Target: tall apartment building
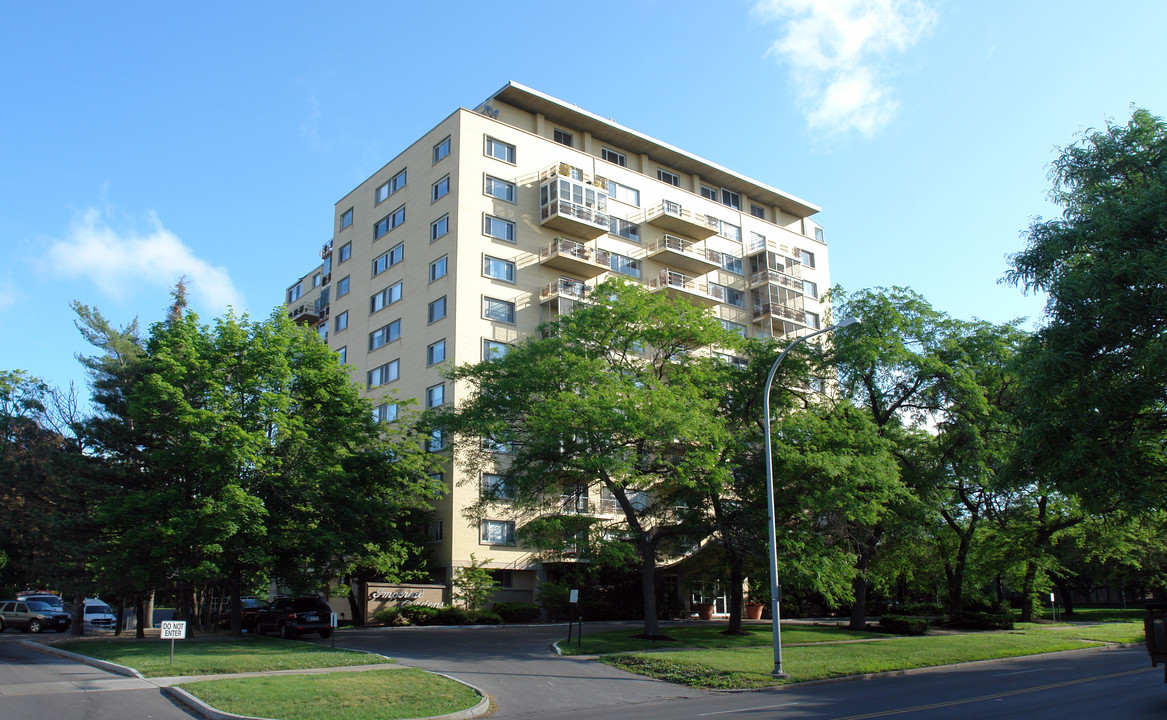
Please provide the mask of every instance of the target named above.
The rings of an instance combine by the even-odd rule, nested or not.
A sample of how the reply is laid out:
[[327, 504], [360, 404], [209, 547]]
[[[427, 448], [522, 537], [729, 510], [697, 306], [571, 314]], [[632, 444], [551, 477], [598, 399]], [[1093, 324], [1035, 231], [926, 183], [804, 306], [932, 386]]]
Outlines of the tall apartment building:
[[[286, 296], [290, 317], [314, 325], [347, 365], [382, 419], [392, 421], [398, 410], [393, 398], [415, 398], [422, 408], [457, 402], [461, 389], [442, 379], [442, 366], [482, 361], [535, 334], [538, 325], [572, 309], [597, 283], [614, 273], [708, 308], [727, 328], [745, 335], [791, 338], [819, 325], [825, 309], [818, 293], [830, 287], [824, 231], [811, 218], [819, 208], [799, 198], [522, 85], [509, 83], [472, 111], [461, 107], [336, 203], [332, 238], [321, 249], [322, 263], [289, 288]], [[467, 471], [447, 461], [443, 477], [450, 491], [437, 504], [430, 546], [439, 574], [433, 582], [449, 585], [457, 568], [487, 557], [504, 589], [500, 598], [531, 601], [542, 568], [529, 552], [514, 543], [514, 523], [503, 515], [472, 525], [461, 512], [478, 498], [482, 483], [498, 482], [498, 476], [464, 477]], [[615, 504], [601, 497], [576, 499], [574, 510], [616, 516]]]

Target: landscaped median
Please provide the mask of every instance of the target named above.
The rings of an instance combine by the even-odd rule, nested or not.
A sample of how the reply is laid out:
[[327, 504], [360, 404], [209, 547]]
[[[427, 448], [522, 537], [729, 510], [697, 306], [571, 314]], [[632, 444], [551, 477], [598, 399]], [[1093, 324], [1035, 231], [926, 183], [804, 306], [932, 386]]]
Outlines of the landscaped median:
[[[306, 643], [257, 637], [239, 639], [185, 639], [175, 647], [173, 665], [170, 661], [170, 643], [156, 640], [80, 640], [53, 643], [53, 647], [135, 669], [146, 678], [192, 676], [192, 681], [173, 685], [219, 711], [249, 717], [274, 718], [281, 720], [399, 720], [403, 718], [431, 717], [470, 710], [484, 700], [475, 690], [461, 683], [416, 669], [396, 667], [389, 659], [377, 655], [334, 649]], [[317, 670], [323, 668], [347, 668], [333, 671], [197, 680], [197, 676]], [[348, 670], [357, 666], [369, 666], [360, 670]]]
[[721, 635], [719, 626], [667, 628], [671, 641], [652, 641], [633, 638], [628, 631], [584, 636], [581, 646], [561, 642], [561, 650], [566, 654], [599, 655], [601, 661], [625, 670], [671, 682], [707, 689], [754, 689], [783, 684], [1096, 647], [1106, 644], [1138, 643], [1144, 640], [1141, 621], [1094, 624], [1028, 625], [1011, 631], [952, 633], [907, 637], [823, 627], [784, 624], [782, 629], [783, 669], [791, 678], [777, 682], [770, 674], [773, 668], [772, 636], [767, 626], [749, 625], [749, 635]]

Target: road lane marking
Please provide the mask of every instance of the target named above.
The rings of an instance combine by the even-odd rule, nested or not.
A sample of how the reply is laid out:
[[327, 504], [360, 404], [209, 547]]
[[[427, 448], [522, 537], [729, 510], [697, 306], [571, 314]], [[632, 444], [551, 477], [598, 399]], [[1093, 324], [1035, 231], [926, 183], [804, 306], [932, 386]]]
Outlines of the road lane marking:
[[1025, 674], [1035, 672], [1043, 671], [1045, 669], [1039, 668], [1035, 669], [1025, 670], [1008, 673], [998, 674], [994, 675], [994, 677], [1002, 677], [1016, 675]]
[[952, 701], [902, 708], [892, 709], [871, 713], [838, 717], [832, 720], [862, 720], [899, 714], [931, 710], [1020, 695], [1095, 681], [1117, 678], [1155, 670], [1155, 668], [1140, 668], [1140, 669], [1084, 678], [1011, 691]]
[[699, 714], [698, 717], [720, 715], [754, 711], [756, 710], [771, 709], [796, 705], [796, 702], [791, 702], [774, 705], [760, 706], [732, 710], [704, 713]]

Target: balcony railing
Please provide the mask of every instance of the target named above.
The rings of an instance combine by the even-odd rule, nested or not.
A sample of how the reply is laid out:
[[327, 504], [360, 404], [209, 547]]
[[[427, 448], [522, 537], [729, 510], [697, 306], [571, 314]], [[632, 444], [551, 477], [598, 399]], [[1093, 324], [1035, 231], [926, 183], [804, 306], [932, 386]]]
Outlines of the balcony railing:
[[556, 217], [563, 218], [569, 218], [599, 228], [606, 232], [610, 222], [609, 215], [591, 208], [565, 200], [561, 199], [555, 202], [550, 203], [541, 207], [541, 221], [546, 222]]
[[334, 241], [330, 240], [324, 244], [321, 250], [320, 255], [322, 259], [329, 257], [332, 253], [333, 246], [333, 242]]
[[700, 282], [693, 278], [671, 270], [665, 269], [660, 271], [657, 277], [651, 279], [648, 284], [650, 292], [661, 290], [684, 293], [687, 297], [701, 301], [706, 304], [713, 304], [726, 301], [723, 287]]
[[660, 239], [649, 244], [646, 251], [648, 257], [654, 257], [662, 262], [687, 272], [702, 274], [722, 266], [723, 262], [722, 253], [706, 249], [703, 242], [689, 240], [666, 234]]
[[540, 253], [540, 264], [591, 278], [610, 270], [611, 256], [608, 251], [592, 248], [573, 240], [557, 237], [545, 248]]
[[777, 303], [763, 303], [753, 307], [753, 318], [756, 320], [771, 317], [777, 317], [805, 324], [806, 320], [805, 312], [793, 309]]
[[549, 299], [555, 297], [563, 297], [578, 300], [585, 300], [591, 289], [586, 284], [566, 278], [561, 278], [556, 282], [552, 282], [547, 286], [542, 288], [540, 294], [541, 299]]
[[658, 205], [648, 208], [634, 218], [629, 218], [630, 221], [652, 224], [674, 232], [700, 239], [705, 239], [718, 233], [720, 229], [720, 221], [716, 218], [700, 213], [696, 213], [684, 207], [677, 202], [665, 200]]
[[792, 289], [800, 293], [804, 291], [803, 279], [775, 270], [762, 270], [751, 275], [749, 279], [749, 285], [752, 287], [769, 284], [773, 284]]
[[560, 512], [574, 514], [585, 514], [589, 512], [589, 500], [588, 496], [581, 494], [570, 493], [561, 495], [559, 504]]

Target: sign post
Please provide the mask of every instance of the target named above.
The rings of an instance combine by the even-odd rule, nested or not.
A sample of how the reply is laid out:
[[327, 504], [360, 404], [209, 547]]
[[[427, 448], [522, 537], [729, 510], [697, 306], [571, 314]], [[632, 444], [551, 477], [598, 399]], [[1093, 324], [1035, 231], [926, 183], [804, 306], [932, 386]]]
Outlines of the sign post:
[[[569, 604], [572, 606], [571, 611], [575, 614], [575, 618], [578, 624], [577, 631], [577, 650], [582, 644], [582, 618], [579, 613], [578, 607], [579, 597], [579, 589], [570, 589], [569, 594]], [[568, 640], [570, 643], [571, 631], [571, 619], [569, 616], [569, 636]]]
[[173, 665], [174, 649], [174, 641], [177, 639], [185, 639], [186, 635], [186, 621], [163, 621], [161, 624], [161, 639], [171, 639], [170, 656], [170, 664]]

